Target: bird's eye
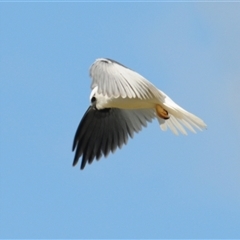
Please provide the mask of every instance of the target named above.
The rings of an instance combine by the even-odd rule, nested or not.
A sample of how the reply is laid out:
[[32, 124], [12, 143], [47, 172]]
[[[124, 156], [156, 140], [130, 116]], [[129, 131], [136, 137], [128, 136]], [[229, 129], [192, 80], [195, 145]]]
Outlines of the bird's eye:
[[91, 99], [91, 103], [92, 103], [96, 102], [96, 98], [93, 96]]

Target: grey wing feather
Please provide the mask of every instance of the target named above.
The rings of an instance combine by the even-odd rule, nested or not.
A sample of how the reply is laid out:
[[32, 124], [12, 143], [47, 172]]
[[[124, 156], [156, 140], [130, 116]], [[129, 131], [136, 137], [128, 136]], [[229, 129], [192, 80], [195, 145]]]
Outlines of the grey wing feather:
[[92, 82], [91, 89], [98, 87], [98, 93], [112, 97], [132, 98], [149, 99], [157, 97], [158, 98], [162, 98], [162, 96], [156, 87], [146, 79], [142, 76], [136, 72], [113, 60], [101, 58], [96, 60], [93, 64], [90, 69], [90, 77], [92, 78]]
[[153, 109], [126, 110], [118, 109], [110, 109], [98, 110], [91, 106], [88, 109], [84, 115], [79, 125], [74, 138], [73, 147], [73, 151], [75, 151], [75, 156], [73, 162], [73, 167], [77, 164], [80, 157], [82, 157], [81, 168], [83, 170], [87, 162], [91, 164], [94, 159], [99, 160], [102, 155], [107, 156], [110, 152], [114, 152], [117, 148], [121, 148], [123, 144], [127, 144], [128, 136], [133, 137], [134, 132], [139, 132], [142, 128], [142, 126], [146, 126], [147, 122], [151, 122], [151, 120], [155, 117], [155, 113]]

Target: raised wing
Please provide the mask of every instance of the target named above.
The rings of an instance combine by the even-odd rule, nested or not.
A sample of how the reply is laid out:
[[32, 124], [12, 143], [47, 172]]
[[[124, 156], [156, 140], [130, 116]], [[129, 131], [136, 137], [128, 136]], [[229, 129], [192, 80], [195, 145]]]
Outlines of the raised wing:
[[82, 156], [81, 170], [82, 168], [83, 170], [87, 162], [91, 164], [95, 157], [98, 161], [104, 154], [105, 158], [110, 152], [114, 152], [117, 147], [121, 148], [123, 144], [127, 144], [128, 139], [129, 135], [132, 139], [134, 132], [139, 132], [142, 128], [142, 126], [147, 126], [147, 122], [151, 122], [151, 120], [155, 117], [155, 113], [153, 109], [125, 110], [113, 108], [113, 109], [96, 110], [94, 107], [90, 106], [83, 117], [79, 125], [74, 138], [73, 147], [73, 151], [76, 150], [73, 165], [74, 167], [78, 162], [79, 158]]
[[160, 93], [156, 87], [142, 76], [136, 72], [113, 60], [101, 58], [96, 60], [93, 64], [90, 69], [90, 76], [92, 79], [92, 83], [91, 87], [92, 89], [98, 86], [98, 93], [101, 94], [106, 95], [109, 97], [136, 98], [145, 99], [160, 98], [162, 97]]

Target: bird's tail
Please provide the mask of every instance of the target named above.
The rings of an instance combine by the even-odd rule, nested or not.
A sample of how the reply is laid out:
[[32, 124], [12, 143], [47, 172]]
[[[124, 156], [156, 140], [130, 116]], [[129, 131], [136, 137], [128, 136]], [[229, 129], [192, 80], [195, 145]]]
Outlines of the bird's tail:
[[168, 113], [169, 118], [163, 119], [165, 118], [159, 117], [157, 114], [157, 118], [160, 124], [161, 130], [165, 131], [169, 128], [174, 134], [178, 135], [180, 133], [179, 132], [185, 135], [187, 135], [186, 128], [195, 133], [196, 133], [195, 129], [201, 130], [206, 129], [207, 125], [204, 122], [204, 121], [199, 118], [198, 117], [182, 108], [178, 105], [170, 98], [164, 93], [163, 92], [159, 90], [164, 97], [163, 107]]

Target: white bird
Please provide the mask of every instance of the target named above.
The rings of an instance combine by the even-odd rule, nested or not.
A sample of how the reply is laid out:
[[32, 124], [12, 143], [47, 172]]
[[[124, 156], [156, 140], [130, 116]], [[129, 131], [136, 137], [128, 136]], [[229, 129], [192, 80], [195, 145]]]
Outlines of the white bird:
[[201, 130], [206, 128], [206, 124], [199, 118], [183, 109], [172, 100], [163, 92], [157, 88], [150, 82], [142, 76], [136, 72], [113, 60], [106, 58], [100, 58], [95, 61], [90, 68], [90, 76], [92, 79], [90, 99], [91, 104], [84, 115], [77, 129], [74, 139], [72, 151], [76, 150], [73, 162], [73, 167], [77, 164], [80, 157], [82, 156], [81, 169], [84, 169], [87, 162], [91, 164], [94, 159], [99, 160], [103, 154], [106, 158], [110, 151], [114, 152], [117, 147], [121, 148], [123, 144], [127, 144], [129, 135], [132, 139], [134, 132], [139, 132], [142, 128], [147, 126], [147, 122], [151, 122], [156, 117], [162, 130], [170, 129], [175, 134], [181, 133], [187, 136], [186, 128], [195, 133], [195, 129]]

